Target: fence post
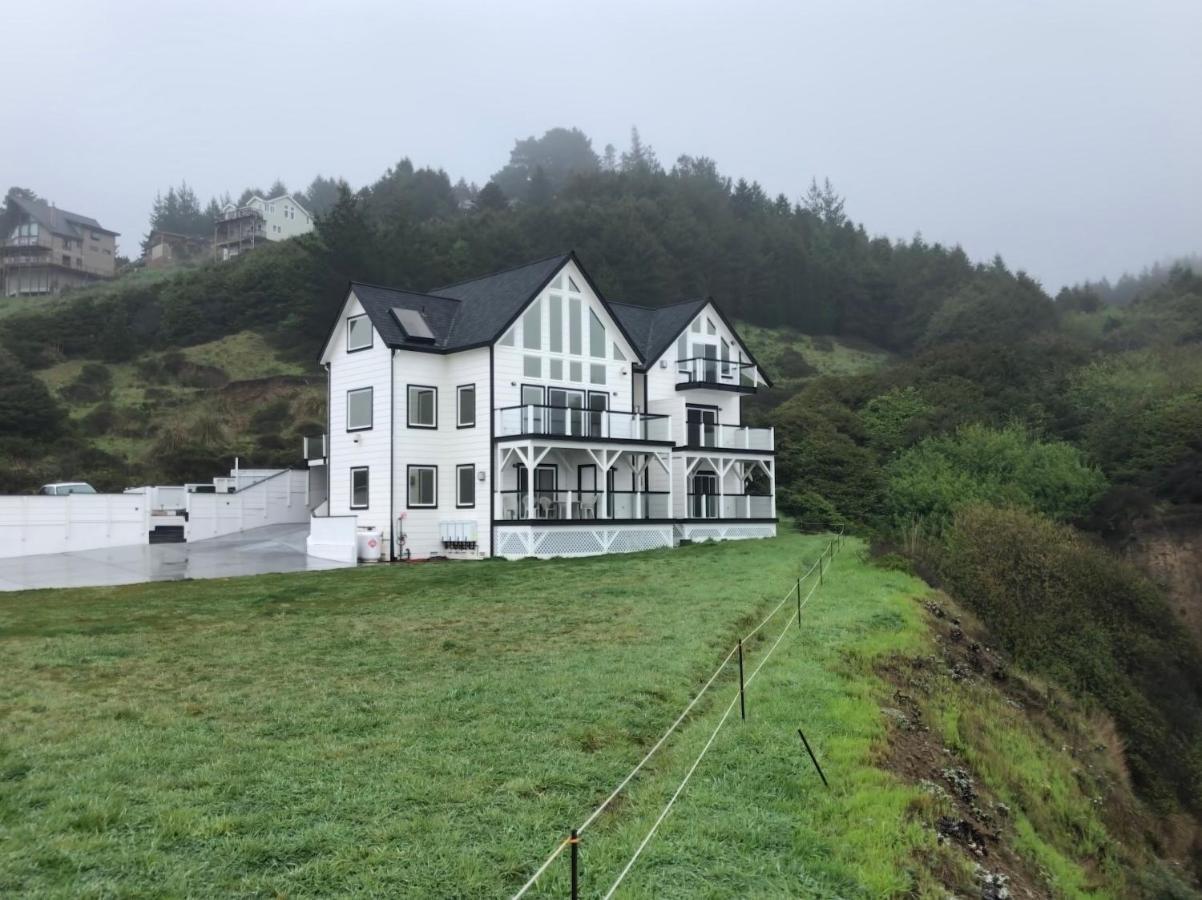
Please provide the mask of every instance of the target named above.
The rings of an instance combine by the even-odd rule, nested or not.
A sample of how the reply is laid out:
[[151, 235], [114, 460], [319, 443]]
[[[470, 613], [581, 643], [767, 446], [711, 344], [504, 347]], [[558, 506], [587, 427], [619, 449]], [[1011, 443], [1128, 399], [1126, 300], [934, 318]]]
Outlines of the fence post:
[[799, 629], [801, 625], [801, 578], [798, 578], [796, 587], [797, 601], [797, 618]]
[[742, 720], [745, 720], [745, 698], [744, 675], [744, 665], [742, 641], [740, 637], [738, 644], [739, 683], [740, 714]]
[[824, 785], [829, 788], [829, 785], [821, 768], [801, 729], [798, 727], [798, 733], [805, 749], [809, 755]]
[[578, 876], [579, 854], [579, 843], [578, 830], [574, 827], [571, 831], [570, 844], [571, 883], [570, 892], [571, 900], [578, 900], [579, 888]]

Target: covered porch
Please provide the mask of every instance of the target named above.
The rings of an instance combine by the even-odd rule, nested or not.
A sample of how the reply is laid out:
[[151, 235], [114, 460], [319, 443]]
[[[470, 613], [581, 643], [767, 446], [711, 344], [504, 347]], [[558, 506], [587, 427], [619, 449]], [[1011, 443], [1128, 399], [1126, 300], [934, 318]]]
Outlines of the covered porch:
[[565, 523], [605, 521], [617, 523], [671, 520], [674, 506], [671, 447], [657, 447], [556, 442], [527, 440], [501, 443], [494, 448], [496, 458], [493, 517], [497, 524], [540, 521]]
[[675, 518], [682, 520], [724, 520], [774, 522], [776, 518], [775, 495], [775, 459], [769, 455], [754, 455], [731, 452], [696, 450], [677, 451], [675, 465], [679, 482], [673, 487], [677, 500], [674, 506]]

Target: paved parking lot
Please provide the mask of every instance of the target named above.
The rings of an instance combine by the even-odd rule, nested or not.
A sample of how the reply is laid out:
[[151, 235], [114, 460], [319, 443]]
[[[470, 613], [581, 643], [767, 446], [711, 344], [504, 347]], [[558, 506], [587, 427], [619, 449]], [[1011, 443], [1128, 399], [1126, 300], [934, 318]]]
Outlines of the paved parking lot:
[[348, 564], [309, 557], [304, 551], [308, 527], [306, 523], [267, 526], [223, 537], [191, 543], [144, 545], [0, 559], [0, 591], [32, 589], [115, 585], [145, 582], [345, 568]]

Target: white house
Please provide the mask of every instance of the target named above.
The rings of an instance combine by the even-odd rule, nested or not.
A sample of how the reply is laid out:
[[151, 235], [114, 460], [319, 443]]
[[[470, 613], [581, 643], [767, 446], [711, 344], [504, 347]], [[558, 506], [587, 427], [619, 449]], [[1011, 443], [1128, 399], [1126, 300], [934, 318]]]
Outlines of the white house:
[[224, 206], [215, 225], [214, 238], [214, 256], [219, 259], [229, 259], [265, 241], [279, 241], [298, 236], [313, 230], [313, 219], [309, 212], [290, 195], [284, 194], [271, 198], [264, 198], [254, 194], [242, 207], [229, 202]]
[[318, 515], [357, 517], [358, 525], [380, 528], [386, 558], [586, 555], [673, 546], [681, 540], [765, 537], [776, 534], [774, 431], [741, 425], [740, 398], [770, 382], [732, 326], [710, 299], [652, 308], [608, 301], [599, 292], [573, 252], [423, 293], [352, 282], [320, 357], [329, 374], [328, 437], [305, 442], [311, 466], [325, 470], [328, 496]]

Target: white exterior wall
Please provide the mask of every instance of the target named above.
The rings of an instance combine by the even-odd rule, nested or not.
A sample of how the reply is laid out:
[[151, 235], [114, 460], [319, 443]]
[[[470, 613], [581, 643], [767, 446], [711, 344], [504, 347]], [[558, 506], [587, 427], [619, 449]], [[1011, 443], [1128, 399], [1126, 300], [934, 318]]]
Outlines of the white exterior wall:
[[[686, 405], [693, 404], [718, 407], [718, 423], [725, 425], [741, 425], [741, 394], [732, 391], [693, 389], [677, 391], [678, 338], [669, 346], [660, 359], [651, 362], [646, 373], [648, 412], [667, 414], [673, 416], [673, 439], [679, 446], [686, 442]], [[732, 362], [749, 361], [749, 356], [746, 350], [717, 314], [712, 305], [706, 304], [684, 333], [688, 336], [685, 359], [697, 356], [693, 349], [696, 343], [716, 343], [719, 348], [723, 339], [730, 345]], [[711, 335], [706, 323], [713, 323], [715, 334]], [[693, 331], [694, 326], [699, 327], [699, 331]]]
[[[372, 348], [348, 353], [346, 349], [346, 319], [363, 313], [363, 309], [352, 293], [329, 341], [326, 360], [329, 370], [328, 511], [331, 516], [356, 515], [360, 525], [378, 527], [386, 542], [390, 534], [391, 416], [390, 350], [373, 330]], [[347, 432], [347, 391], [364, 387], [373, 387], [373, 426], [370, 430]], [[350, 468], [361, 466], [369, 467], [369, 501], [367, 509], [352, 509], [350, 505]]]
[[[491, 501], [489, 477], [491, 413], [489, 351], [488, 347], [445, 354], [397, 350], [395, 362], [394, 462], [395, 516], [404, 515], [405, 546], [416, 559], [439, 555], [474, 558], [491, 553]], [[413, 507], [408, 506], [408, 465], [437, 465], [437, 508]], [[437, 428], [410, 428], [408, 424], [408, 385], [437, 387]], [[441, 523], [470, 521], [476, 524], [477, 551], [448, 551], [442, 546]], [[457, 465], [474, 464], [477, 474], [474, 484], [474, 508], [456, 507]], [[475, 426], [459, 428], [457, 424], [457, 386], [474, 384], [476, 389]]]
[[[573, 262], [569, 262], [538, 297], [541, 319], [541, 348], [525, 349], [524, 313], [512, 327], [513, 346], [498, 343], [494, 348], [495, 361], [496, 409], [521, 404], [521, 384], [553, 386], [579, 390], [606, 391], [610, 410], [628, 411], [633, 408], [633, 369], [637, 356], [604, 306], [592, 291], [583, 275]], [[552, 351], [549, 336], [551, 294], [561, 296], [563, 305], [561, 351]], [[594, 358], [589, 355], [589, 310], [595, 311], [605, 328], [605, 356]], [[573, 298], [581, 301], [581, 353], [571, 354], [570, 321], [570, 302]], [[525, 375], [524, 363], [527, 356], [540, 358], [541, 376]], [[592, 364], [604, 364], [605, 378], [604, 384], [591, 382]], [[563, 368], [563, 378], [551, 378], [550, 368], [552, 359], [559, 361]], [[580, 363], [581, 378], [578, 382], [571, 379], [571, 362]], [[626, 360], [614, 360], [613, 346], [615, 342]], [[580, 293], [567, 291], [569, 277], [576, 283]]]
[[148, 543], [149, 522], [148, 495], [141, 493], [125, 494], [77, 494], [61, 496], [0, 496], [0, 558], [88, 550]]
[[306, 497], [308, 476], [306, 470], [284, 470], [275, 476], [260, 480], [233, 493], [188, 493], [186, 497], [188, 517], [185, 527], [186, 541], [197, 541], [269, 525], [289, 523], [302, 523], [309, 519]]

